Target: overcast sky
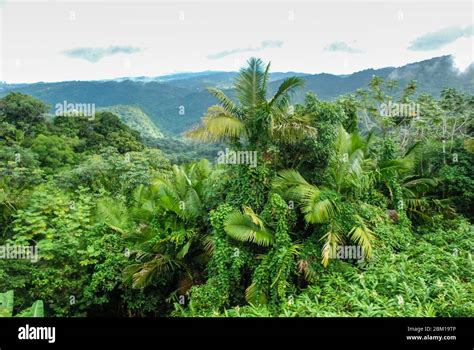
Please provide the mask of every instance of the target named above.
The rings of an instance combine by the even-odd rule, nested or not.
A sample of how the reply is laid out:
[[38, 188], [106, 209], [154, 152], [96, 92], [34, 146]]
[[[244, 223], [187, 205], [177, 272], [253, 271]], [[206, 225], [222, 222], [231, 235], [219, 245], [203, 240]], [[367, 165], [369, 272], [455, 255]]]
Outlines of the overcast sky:
[[251, 55], [272, 62], [272, 71], [346, 74], [368, 68], [395, 66], [448, 54], [454, 55], [457, 67], [463, 69], [474, 60], [473, 35], [474, 8], [472, 0], [454, 1], [333, 1], [329, 2], [319, 1], [292, 2], [284, 1], [221, 1], [205, 2], [196, 0], [191, 2], [83, 1], [0, 1], [0, 68], [0, 80], [10, 82], [24, 82], [104, 79], [129, 76], [154, 76], [179, 72], [211, 70], [237, 71]]

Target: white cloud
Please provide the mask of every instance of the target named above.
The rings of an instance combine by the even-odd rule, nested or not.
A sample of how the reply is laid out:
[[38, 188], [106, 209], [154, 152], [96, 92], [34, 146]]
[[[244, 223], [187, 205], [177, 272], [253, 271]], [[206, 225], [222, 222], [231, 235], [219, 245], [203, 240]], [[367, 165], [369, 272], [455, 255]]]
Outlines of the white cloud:
[[282, 48], [283, 42], [279, 40], [263, 40], [259, 46], [255, 47], [238, 48], [219, 52], [208, 55], [207, 58], [212, 59], [219, 59], [228, 56], [240, 53], [252, 53], [259, 52], [265, 49], [270, 48]]
[[136, 53], [142, 51], [142, 49], [130, 46], [110, 46], [105, 48], [89, 47], [82, 47], [65, 50], [64, 53], [67, 57], [82, 59], [93, 63], [97, 62], [102, 59], [102, 58], [119, 54], [131, 54]]
[[325, 47], [325, 51], [334, 52], [340, 52], [352, 54], [358, 54], [365, 53], [365, 51], [354, 47], [349, 46], [347, 43], [340, 41], [336, 41]]

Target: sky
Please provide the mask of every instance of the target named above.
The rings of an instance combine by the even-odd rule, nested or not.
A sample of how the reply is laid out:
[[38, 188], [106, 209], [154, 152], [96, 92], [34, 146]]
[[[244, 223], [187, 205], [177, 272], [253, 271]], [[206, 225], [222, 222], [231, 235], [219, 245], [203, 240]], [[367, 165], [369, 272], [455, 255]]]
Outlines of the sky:
[[272, 71], [318, 73], [347, 74], [369, 68], [396, 66], [444, 55], [453, 55], [456, 65], [461, 71], [474, 61], [474, 1], [356, 1], [270, 1], [162, 1], [24, 1], [0, 0], [0, 81], [11, 83], [23, 83], [77, 80], [98, 80], [122, 77], [155, 76], [181, 72], [216, 71], [237, 71], [249, 57], [255, 56], [271, 62]]

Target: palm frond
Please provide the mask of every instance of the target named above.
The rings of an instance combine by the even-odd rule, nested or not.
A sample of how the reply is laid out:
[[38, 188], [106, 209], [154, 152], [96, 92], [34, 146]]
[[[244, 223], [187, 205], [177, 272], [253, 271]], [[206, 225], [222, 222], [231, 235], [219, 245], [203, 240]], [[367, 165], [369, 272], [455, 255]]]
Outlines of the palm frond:
[[243, 206], [243, 210], [244, 214], [245, 214], [251, 218], [252, 222], [256, 225], [261, 229], [264, 229], [264, 224], [263, 222], [253, 210], [253, 209], [247, 206]]
[[225, 221], [224, 225], [224, 229], [227, 234], [231, 237], [237, 240], [244, 242], [250, 242], [255, 243], [262, 246], [267, 246], [272, 245], [274, 240], [273, 235], [268, 229], [255, 224], [252, 219], [249, 215], [238, 212], [233, 212], [228, 215]]
[[210, 235], [205, 235], [203, 239], [203, 248], [206, 254], [210, 256], [212, 256], [214, 252], [215, 248], [215, 243], [213, 237]]
[[424, 192], [431, 188], [437, 186], [438, 182], [436, 179], [432, 178], [417, 178], [414, 176], [409, 176], [402, 179], [402, 185], [404, 189], [411, 189], [417, 192]]
[[407, 157], [412, 155], [416, 152], [421, 148], [422, 144], [419, 140], [418, 142], [416, 142], [408, 148], [404, 155], [404, 157]]
[[180, 204], [182, 200], [178, 192], [171, 182], [164, 180], [160, 178], [156, 178], [152, 180], [152, 185], [155, 189], [158, 202], [159, 206], [165, 210], [171, 211], [176, 213], [180, 213]]
[[126, 280], [131, 280], [133, 288], [142, 289], [151, 284], [151, 283], [156, 276], [163, 273], [169, 273], [175, 270], [180, 267], [183, 267], [182, 263], [168, 255], [157, 254], [152, 260], [142, 264], [134, 264], [127, 267], [124, 271], [124, 276]]
[[217, 98], [220, 104], [225, 110], [227, 112], [232, 115], [238, 118], [240, 113], [239, 109], [235, 103], [227, 96], [225, 94], [222, 90], [215, 88], [208, 88], [207, 90]]
[[372, 255], [372, 246], [375, 239], [373, 232], [362, 223], [353, 227], [350, 232], [349, 235], [353, 241], [361, 246], [364, 253], [367, 258], [370, 258]]
[[185, 199], [182, 203], [183, 205], [179, 206], [180, 211], [179, 212], [182, 217], [187, 218], [194, 218], [198, 216], [201, 212], [203, 206], [199, 195], [194, 188], [190, 188], [187, 192]]
[[288, 265], [292, 263], [293, 259], [294, 258], [299, 256], [301, 249], [301, 245], [295, 244], [288, 247], [284, 247], [280, 248], [277, 255], [279, 267], [276, 275], [273, 280], [272, 284], [269, 286], [272, 288], [280, 282], [282, 278], [283, 272], [287, 267]]
[[281, 83], [277, 91], [270, 101], [268, 106], [272, 106], [279, 102], [280, 100], [284, 99], [288, 99], [289, 95], [290, 94], [297, 88], [303, 87], [304, 85], [304, 81], [302, 78], [298, 77], [288, 77]]
[[222, 113], [214, 115], [207, 115], [202, 118], [202, 125], [196, 128], [187, 132], [186, 136], [190, 138], [206, 142], [209, 141], [213, 142], [222, 140], [238, 138], [246, 135], [246, 131], [245, 124], [240, 120], [230, 114]]
[[305, 280], [311, 283], [315, 280], [317, 275], [315, 270], [311, 267], [311, 261], [307, 259], [300, 259], [297, 263], [297, 268], [299, 273], [303, 274]]
[[406, 158], [402, 158], [390, 159], [385, 161], [379, 162], [379, 170], [382, 174], [387, 171], [394, 170], [398, 172], [405, 172], [410, 170], [413, 166], [413, 160], [410, 156]]
[[364, 154], [362, 149], [361, 148], [357, 148], [352, 151], [348, 156], [348, 172], [353, 175], [358, 176], [362, 174], [363, 170], [362, 166], [364, 159]]
[[324, 241], [324, 243], [322, 251], [322, 263], [324, 267], [327, 267], [329, 263], [330, 259], [334, 257], [336, 252], [337, 246], [341, 244], [341, 238], [339, 234], [332, 229], [331, 229], [320, 239]]
[[114, 200], [110, 198], [105, 198], [98, 201], [97, 206], [96, 213], [95, 217], [97, 221], [105, 224], [112, 229], [122, 234], [126, 234], [130, 231], [132, 223], [127, 208], [119, 201]]
[[310, 223], [326, 223], [335, 216], [335, 207], [332, 201], [328, 199], [319, 200], [319, 194], [315, 193], [305, 201], [305, 203], [302, 210], [305, 215], [305, 220]]
[[272, 187], [276, 190], [281, 192], [288, 196], [288, 190], [292, 189], [293, 187], [301, 185], [306, 186], [311, 186], [301, 175], [298, 171], [291, 169], [279, 171], [272, 183]]
[[247, 62], [247, 66], [241, 69], [236, 79], [235, 86], [237, 98], [246, 109], [253, 110], [264, 101], [265, 95], [263, 89], [265, 77], [265, 71], [263, 61], [257, 58], [250, 58]]
[[265, 99], [266, 97], [265, 95], [267, 90], [267, 86], [269, 78], [269, 74], [271, 63], [272, 62], [269, 62], [266, 67], [264, 74], [262, 85], [261, 89], [264, 94], [262, 98]]
[[272, 133], [277, 139], [281, 140], [281, 142], [289, 144], [296, 143], [301, 141], [308, 137], [315, 137], [317, 134], [317, 129], [311, 126], [311, 122], [309, 116], [291, 116], [279, 118], [276, 123], [272, 128]]
[[267, 304], [267, 297], [264, 292], [261, 291], [256, 284], [257, 283], [252, 283], [248, 288], [247, 286], [245, 293], [245, 297], [246, 301], [253, 305]]

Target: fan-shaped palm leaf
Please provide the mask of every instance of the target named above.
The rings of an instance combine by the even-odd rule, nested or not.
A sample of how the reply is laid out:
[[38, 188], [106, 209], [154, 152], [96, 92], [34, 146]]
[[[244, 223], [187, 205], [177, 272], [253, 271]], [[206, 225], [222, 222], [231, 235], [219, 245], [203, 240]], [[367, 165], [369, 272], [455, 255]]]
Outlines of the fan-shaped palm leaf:
[[105, 198], [98, 201], [97, 205], [96, 214], [96, 218], [99, 222], [103, 222], [112, 229], [122, 234], [128, 234], [132, 228], [132, 221], [129, 215], [127, 208], [120, 202], [109, 198]]

